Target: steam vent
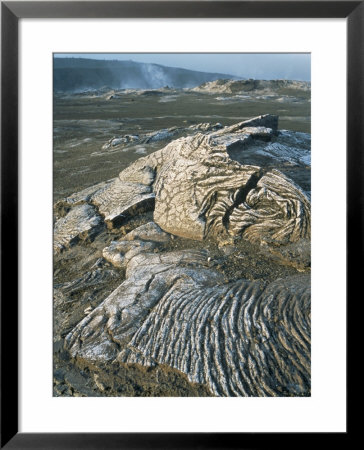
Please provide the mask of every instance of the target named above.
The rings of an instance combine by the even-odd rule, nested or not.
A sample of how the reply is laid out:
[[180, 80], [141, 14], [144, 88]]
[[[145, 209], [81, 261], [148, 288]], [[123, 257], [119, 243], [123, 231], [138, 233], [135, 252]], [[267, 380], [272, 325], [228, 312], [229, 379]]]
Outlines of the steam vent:
[[[91, 371], [93, 379], [105, 395], [114, 395], [117, 388], [106, 381], [125, 367], [154, 376], [158, 373], [183, 379], [214, 396], [310, 396], [310, 169], [309, 152], [294, 150], [298, 140], [304, 140], [304, 133], [278, 131], [278, 117], [266, 114], [228, 126], [206, 123], [184, 129], [164, 129], [160, 133], [169, 133], [169, 142], [162, 148], [138, 159], [120, 172], [118, 177], [104, 181], [57, 201], [54, 206], [54, 255], [65, 266], [71, 262], [77, 267], [77, 274], [54, 285], [54, 338], [57, 353]], [[158, 139], [158, 134], [142, 136], [119, 136], [115, 146], [134, 139]], [[105, 144], [104, 150], [113, 146], [112, 140]]]

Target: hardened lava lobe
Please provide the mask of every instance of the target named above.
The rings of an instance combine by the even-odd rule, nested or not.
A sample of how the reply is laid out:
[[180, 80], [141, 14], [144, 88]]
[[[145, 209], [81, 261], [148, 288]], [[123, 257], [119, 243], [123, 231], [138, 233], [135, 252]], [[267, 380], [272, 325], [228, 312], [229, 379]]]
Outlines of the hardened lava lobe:
[[[287, 158], [280, 136], [277, 116], [264, 115], [232, 126], [200, 132], [174, 140], [160, 150], [139, 159], [121, 172], [117, 178], [99, 184], [61, 200], [55, 206], [57, 220], [55, 224], [54, 249], [57, 254], [77, 245], [89, 245], [106, 231], [115, 232], [126, 222], [153, 212], [153, 218], [107, 244], [102, 250], [100, 262], [120, 274], [120, 284], [94, 307], [65, 336], [65, 347], [73, 357], [95, 363], [135, 363], [145, 366], [167, 365], [186, 374], [191, 382], [206, 385], [213, 394], [219, 396], [295, 396], [310, 395], [310, 279], [309, 272], [310, 212], [309, 193], [271, 164], [279, 149], [283, 166]], [[235, 263], [241, 257], [241, 266], [256, 262], [235, 251], [241, 243], [252, 246], [271, 260], [272, 265], [281, 264], [288, 269], [284, 276], [273, 279], [251, 279], [227, 276], [219, 267]], [[296, 172], [307, 170], [306, 162], [296, 162]], [[175, 242], [185, 242], [181, 248], [174, 248]]]

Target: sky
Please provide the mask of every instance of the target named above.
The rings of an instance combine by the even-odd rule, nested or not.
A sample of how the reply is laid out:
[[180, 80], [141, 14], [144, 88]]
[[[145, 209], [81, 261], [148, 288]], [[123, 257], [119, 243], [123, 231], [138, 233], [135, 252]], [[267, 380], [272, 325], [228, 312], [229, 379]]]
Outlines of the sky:
[[250, 53], [196, 54], [179, 53], [181, 54], [155, 53], [144, 54], [140, 53], [135, 54], [129, 53], [118, 54], [112, 53], [77, 53], [65, 54], [54, 54], [55, 57], [75, 57], [102, 59], [132, 60], [137, 62], [152, 63], [173, 67], [177, 67], [207, 72], [216, 72], [245, 78], [266, 79], [285, 79], [311, 81], [311, 56], [307, 53], [298, 54], [288, 53], [283, 54], [275, 53], [266, 54], [260, 53]]

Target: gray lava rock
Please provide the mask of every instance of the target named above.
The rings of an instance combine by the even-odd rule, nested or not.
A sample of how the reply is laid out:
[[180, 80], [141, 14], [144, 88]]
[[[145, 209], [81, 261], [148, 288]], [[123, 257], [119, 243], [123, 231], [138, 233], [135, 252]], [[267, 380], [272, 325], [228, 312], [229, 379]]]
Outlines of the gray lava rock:
[[124, 241], [125, 249], [126, 280], [91, 313], [80, 322], [66, 338], [66, 346], [73, 356], [95, 361], [118, 361], [146, 365], [166, 364], [185, 373], [191, 382], [207, 384], [211, 391], [217, 396], [271, 396], [308, 394], [310, 387], [310, 292], [308, 275], [301, 275], [267, 284], [243, 280], [227, 283], [219, 272], [208, 267], [208, 252], [178, 251], [159, 254], [150, 253], [136, 241]]
[[256, 166], [243, 165], [231, 159], [228, 152], [231, 147], [261, 136], [272, 136], [277, 128], [278, 120], [276, 116], [265, 115], [228, 127], [208, 135], [199, 134], [173, 141], [161, 150], [138, 160], [118, 175], [124, 181], [143, 182], [146, 172], [155, 174], [152, 184], [155, 195], [154, 221], [165, 231], [182, 237], [201, 240], [212, 234], [219, 236], [240, 236], [253, 242], [262, 242], [278, 245], [310, 237], [310, 203], [302, 189], [281, 173], [274, 169], [268, 171]]
[[54, 251], [60, 251], [68, 246], [73, 245], [80, 240], [92, 239], [103, 227], [103, 222], [101, 218], [97, 213], [95, 208], [88, 204], [83, 204], [73, 207], [65, 217], [59, 219], [56, 223], [54, 229], [54, 242], [53, 240]]
[[[120, 173], [119, 177], [64, 199], [57, 204], [60, 216], [55, 224], [55, 248], [66, 247], [81, 237], [95, 233], [101, 225], [116, 229], [126, 217], [137, 217], [146, 210], [153, 211], [154, 221], [136, 228], [122, 238], [111, 242], [102, 252], [103, 258], [114, 266], [113, 271], [123, 270], [119, 286], [82, 319], [65, 337], [65, 347], [73, 356], [96, 364], [116, 361], [150, 366], [165, 364], [185, 373], [190, 381], [205, 384], [216, 396], [293, 396], [310, 395], [310, 276], [306, 274], [283, 277], [269, 283], [261, 280], [228, 279], [212, 260], [213, 256], [208, 249], [172, 249], [171, 235], [198, 240], [212, 240], [222, 248], [228, 243], [224, 258], [232, 258], [234, 240], [244, 240], [268, 252], [277, 260], [282, 260], [302, 271], [309, 265], [310, 217], [310, 202], [304, 191], [289, 178], [275, 168], [244, 164], [244, 150], [280, 138], [277, 134], [278, 117], [265, 115], [205, 134], [200, 133], [173, 141], [162, 149], [138, 160]], [[239, 162], [229, 157], [232, 150], [242, 153]], [[62, 303], [62, 291], [57, 303]]]

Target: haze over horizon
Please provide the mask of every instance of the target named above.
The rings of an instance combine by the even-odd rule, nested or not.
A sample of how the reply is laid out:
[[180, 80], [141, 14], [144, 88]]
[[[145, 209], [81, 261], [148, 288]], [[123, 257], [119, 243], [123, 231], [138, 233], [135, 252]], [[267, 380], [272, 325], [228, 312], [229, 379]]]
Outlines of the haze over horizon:
[[180, 53], [176, 54], [164, 53], [55, 53], [54, 58], [79, 58], [105, 60], [127, 60], [137, 62], [157, 64], [170, 67], [180, 68], [204, 72], [215, 72], [227, 74], [243, 78], [266, 79], [283, 79], [290, 80], [311, 81], [311, 55], [308, 53], [271, 53], [267, 54], [259, 53], [225, 53], [221, 54], [203, 53]]

